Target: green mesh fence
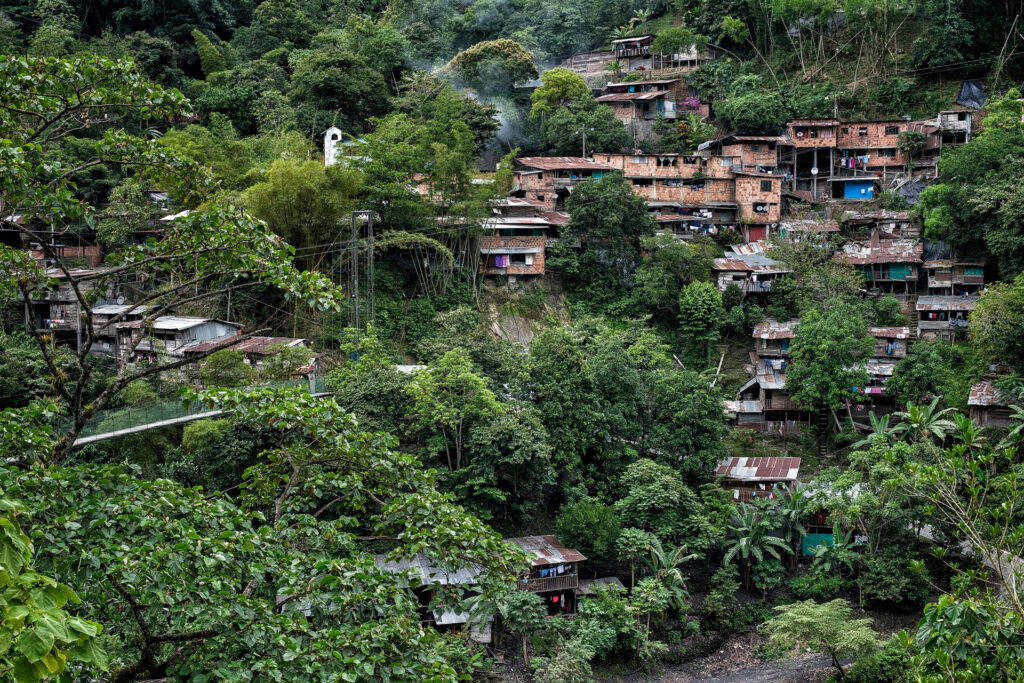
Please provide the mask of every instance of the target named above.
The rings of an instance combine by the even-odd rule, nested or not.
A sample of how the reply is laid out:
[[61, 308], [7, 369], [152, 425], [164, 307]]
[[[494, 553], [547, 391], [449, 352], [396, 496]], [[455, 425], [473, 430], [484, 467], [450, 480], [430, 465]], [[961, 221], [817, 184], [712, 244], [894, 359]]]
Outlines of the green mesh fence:
[[[167, 421], [214, 412], [206, 405], [193, 402], [186, 407], [179, 398], [128, 407], [102, 410], [97, 412], [85, 426], [79, 436], [81, 438], [125, 430]], [[295, 387], [316, 393], [327, 392], [325, 378], [318, 378], [312, 382], [301, 380], [283, 381], [249, 386], [244, 389]]]

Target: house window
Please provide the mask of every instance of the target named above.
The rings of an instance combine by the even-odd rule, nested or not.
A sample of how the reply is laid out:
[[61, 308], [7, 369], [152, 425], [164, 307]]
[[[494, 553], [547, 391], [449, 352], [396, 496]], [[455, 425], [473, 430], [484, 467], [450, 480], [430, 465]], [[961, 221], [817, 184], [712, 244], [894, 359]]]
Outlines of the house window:
[[691, 190], [704, 189], [706, 184], [704, 180], [691, 180], [689, 186]]
[[965, 112], [961, 112], [957, 114], [957, 120], [960, 121], [966, 121], [967, 119], [967, 113]]
[[761, 192], [772, 192], [772, 180], [761, 180], [760, 183]]
[[885, 135], [899, 135], [899, 127], [895, 125], [887, 125], [885, 128]]
[[750, 147], [751, 152], [756, 153], [762, 152], [761, 151], [761, 145], [759, 144], [754, 144], [750, 145]]
[[819, 137], [819, 133], [818, 129], [814, 128], [813, 127], [810, 131], [809, 136], [811, 138], [817, 138]]
[[653, 184], [651, 179], [633, 179], [632, 183], [634, 187], [649, 187]]
[[683, 163], [686, 164], [697, 164], [698, 162], [698, 158], [696, 157], [683, 157]]
[[841, 129], [841, 134], [844, 135], [849, 135], [849, 128], [845, 127]]
[[733, 165], [733, 159], [730, 157], [722, 157], [720, 161], [721, 166], [731, 168]]
[[526, 254], [510, 254], [508, 258], [510, 264], [527, 265]]
[[867, 127], [860, 127], [858, 132], [859, 136], [865, 137], [868, 135], [868, 131]]
[[895, 149], [880, 149], [878, 155], [879, 157], [886, 158], [895, 158]]
[[647, 164], [648, 160], [646, 156], [632, 156], [632, 163], [641, 164]]

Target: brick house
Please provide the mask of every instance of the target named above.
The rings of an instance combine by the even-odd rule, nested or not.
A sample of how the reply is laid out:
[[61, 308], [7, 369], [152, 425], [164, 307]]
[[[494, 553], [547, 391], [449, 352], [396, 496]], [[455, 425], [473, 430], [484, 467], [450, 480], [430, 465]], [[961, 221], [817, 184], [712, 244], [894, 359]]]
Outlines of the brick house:
[[[777, 224], [781, 216], [782, 176], [736, 169], [733, 156], [712, 156], [706, 150], [702, 154], [623, 154], [601, 153], [593, 155], [596, 162], [621, 171], [637, 195], [662, 208], [669, 204], [675, 207], [674, 218], [665, 218], [658, 222], [672, 223], [672, 233], [681, 235], [706, 233], [715, 234], [720, 228], [739, 229], [747, 242], [767, 238], [771, 227]], [[661, 210], [660, 214], [672, 214]]]
[[572, 187], [584, 180], [602, 177], [613, 169], [608, 166], [580, 157], [521, 157], [516, 160], [516, 167], [513, 171], [513, 196], [536, 200], [542, 203], [545, 210], [552, 211], [563, 211], [565, 201]]
[[507, 276], [510, 284], [514, 284], [518, 277], [544, 275], [546, 246], [560, 236], [560, 228], [568, 223], [568, 213], [544, 211], [544, 203], [540, 200], [525, 198], [510, 198], [493, 202], [494, 215], [484, 223], [480, 244], [480, 268], [485, 276]]
[[780, 147], [787, 142], [787, 138], [775, 136], [730, 135], [722, 138], [704, 143], [700, 146], [701, 150], [708, 149], [714, 156], [732, 159], [732, 169], [739, 171], [750, 171], [774, 174], [778, 168]]

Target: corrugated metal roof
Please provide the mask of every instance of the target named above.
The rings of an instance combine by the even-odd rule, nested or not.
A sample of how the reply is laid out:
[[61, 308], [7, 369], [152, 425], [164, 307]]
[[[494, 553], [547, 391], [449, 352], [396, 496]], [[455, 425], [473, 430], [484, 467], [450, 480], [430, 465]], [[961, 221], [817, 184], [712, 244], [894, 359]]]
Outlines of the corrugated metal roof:
[[781, 322], [776, 320], [769, 319], [755, 325], [752, 336], [755, 338], [769, 340], [793, 338], [795, 327], [799, 324], [799, 320]]
[[535, 556], [532, 562], [533, 566], [537, 566], [585, 561], [587, 558], [576, 550], [567, 548], [563, 545], [553, 535], [542, 535], [504, 539], [506, 542], [518, 544], [529, 555]]
[[790, 272], [783, 264], [767, 256], [767, 248], [762, 241], [753, 242], [735, 245], [725, 252], [723, 257], [714, 260], [713, 269], [723, 271], [755, 271], [765, 273], [785, 273]]
[[551, 225], [568, 225], [570, 221], [570, 217], [568, 213], [563, 211], [546, 211], [541, 213]]
[[786, 376], [783, 374], [764, 374], [757, 377], [758, 382], [764, 389], [780, 390], [785, 389], [786, 383]]
[[1002, 400], [997, 390], [992, 382], [987, 380], [983, 380], [972, 385], [969, 395], [968, 406], [989, 406], [1004, 407], [1008, 405], [1006, 401]]
[[917, 301], [916, 308], [917, 311], [970, 311], [974, 310], [980, 297], [976, 296], [920, 296]]
[[910, 329], [907, 327], [870, 327], [868, 331], [869, 335], [875, 338], [898, 339], [908, 339], [910, 336]]
[[668, 91], [660, 90], [655, 91], [641, 92], [635, 92], [611, 93], [599, 96], [595, 99], [598, 102], [643, 100], [642, 101], [657, 99], [668, 94]]
[[839, 232], [839, 226], [837, 222], [833, 220], [820, 221], [822, 220], [803, 219], [805, 220], [793, 220], [780, 223], [780, 228], [787, 231], [808, 232], [814, 233]]
[[[302, 338], [254, 336], [229, 347], [234, 350], [261, 355], [266, 355], [271, 352], [270, 347], [275, 346], [296, 347], [301, 346], [306, 342]], [[189, 347], [189, 351], [195, 353], [205, 353], [229, 344], [229, 340], [212, 340], [201, 342], [193, 346]]]
[[544, 170], [605, 170], [610, 171], [615, 170], [613, 167], [597, 163], [585, 158], [579, 157], [566, 157], [521, 157], [516, 160], [520, 164], [532, 168]]
[[885, 263], [922, 263], [923, 246], [915, 241], [902, 239], [881, 241], [877, 233], [867, 242], [850, 242], [844, 245], [835, 255], [835, 259], [852, 265], [865, 265]]
[[495, 206], [519, 207], [544, 207], [545, 203], [539, 200], [528, 198], [517, 198], [511, 197], [509, 198], [504, 198], [492, 201]]
[[391, 573], [400, 573], [409, 571], [418, 576], [423, 583], [434, 583], [444, 585], [472, 585], [478, 583], [478, 578], [481, 574], [481, 570], [476, 567], [469, 566], [455, 570], [440, 568], [433, 565], [423, 553], [416, 553], [412, 558], [403, 557], [392, 560], [388, 559], [387, 555], [374, 555], [375, 565], [383, 571]]
[[605, 86], [606, 88], [636, 85], [661, 85], [679, 82], [682, 79], [663, 79], [659, 80], [650, 80], [626, 82], [611, 83]]
[[746, 482], [767, 481], [794, 481], [798, 478], [801, 459], [793, 457], [734, 457], [724, 459], [719, 465], [715, 474], [729, 479]]
[[91, 312], [95, 315], [105, 315], [114, 316], [129, 312], [133, 314], [143, 314], [152, 307], [145, 305], [123, 304], [124, 305], [111, 304], [94, 307]]

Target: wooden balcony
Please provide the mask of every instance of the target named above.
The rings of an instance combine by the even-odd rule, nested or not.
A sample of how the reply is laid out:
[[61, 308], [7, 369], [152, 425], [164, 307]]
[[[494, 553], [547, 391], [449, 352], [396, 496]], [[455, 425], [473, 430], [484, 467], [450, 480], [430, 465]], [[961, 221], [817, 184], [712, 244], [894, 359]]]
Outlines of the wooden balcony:
[[525, 581], [521, 581], [517, 582], [517, 589], [532, 592], [547, 592], [565, 590], [571, 590], [578, 587], [578, 576], [575, 574], [564, 574], [559, 576], [543, 578], [530, 578]]
[[763, 410], [778, 410], [787, 411], [785, 410], [798, 411], [802, 409], [789, 398], [774, 397], [762, 400]]
[[635, 48], [616, 48], [613, 50], [615, 58], [630, 57], [645, 57], [650, 55], [651, 51], [650, 46], [642, 46]]

